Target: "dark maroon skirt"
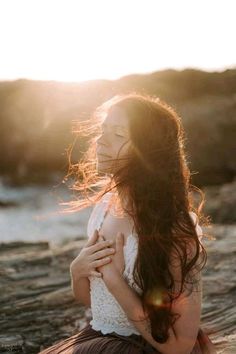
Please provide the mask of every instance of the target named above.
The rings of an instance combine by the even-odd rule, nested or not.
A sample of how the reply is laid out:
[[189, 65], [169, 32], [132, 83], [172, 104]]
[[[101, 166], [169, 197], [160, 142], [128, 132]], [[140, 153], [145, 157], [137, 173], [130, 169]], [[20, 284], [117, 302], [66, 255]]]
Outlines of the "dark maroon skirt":
[[[39, 354], [57, 354], [61, 353], [66, 354], [130, 354], [156, 353], [160, 353], [155, 349], [140, 335], [133, 334], [130, 336], [123, 336], [113, 333], [104, 334], [100, 331], [94, 330], [89, 323], [85, 328], [76, 334], [52, 346], [41, 351]], [[216, 349], [208, 336], [200, 327], [196, 342], [193, 349], [190, 354], [217, 354]]]

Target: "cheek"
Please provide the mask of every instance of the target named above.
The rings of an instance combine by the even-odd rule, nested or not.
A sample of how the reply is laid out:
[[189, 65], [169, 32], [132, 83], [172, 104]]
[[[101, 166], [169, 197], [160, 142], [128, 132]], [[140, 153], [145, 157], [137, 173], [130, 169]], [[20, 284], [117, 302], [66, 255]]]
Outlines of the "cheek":
[[117, 155], [119, 151], [119, 156], [121, 157], [126, 156], [129, 152], [130, 148], [130, 144], [129, 142], [125, 143], [123, 140], [123, 142], [118, 144], [117, 149]]
[[125, 143], [124, 139], [120, 140], [114, 138], [112, 142], [111, 140], [110, 142], [107, 146], [107, 151], [109, 155], [110, 156], [114, 159], [125, 156], [129, 151], [130, 147], [130, 142]]

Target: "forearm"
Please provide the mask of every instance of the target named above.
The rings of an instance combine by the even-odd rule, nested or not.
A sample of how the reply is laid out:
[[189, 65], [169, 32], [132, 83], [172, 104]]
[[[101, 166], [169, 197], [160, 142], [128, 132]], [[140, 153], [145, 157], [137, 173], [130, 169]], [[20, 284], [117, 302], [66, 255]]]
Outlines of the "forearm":
[[72, 271], [71, 273], [71, 286], [75, 299], [79, 302], [84, 304], [85, 306], [90, 307], [91, 307], [90, 290], [90, 282], [88, 278], [86, 277], [81, 277], [78, 275], [72, 274]]
[[161, 353], [165, 354], [170, 354], [187, 353], [180, 348], [180, 344], [177, 340], [172, 330], [169, 330], [169, 337], [167, 341], [162, 344], [154, 340], [151, 334], [150, 321], [147, 317], [147, 313], [144, 313], [140, 297], [138, 295], [126, 282], [124, 278], [118, 275], [109, 279], [104, 278], [107, 287], [119, 303], [125, 312], [131, 323], [132, 322], [142, 336], [144, 338], [156, 349]]

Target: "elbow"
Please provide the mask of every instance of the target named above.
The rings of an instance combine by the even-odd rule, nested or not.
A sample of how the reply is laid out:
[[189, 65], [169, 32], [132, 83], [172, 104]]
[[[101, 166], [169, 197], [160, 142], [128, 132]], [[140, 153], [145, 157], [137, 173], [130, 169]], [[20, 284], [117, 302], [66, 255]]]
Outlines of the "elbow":
[[192, 348], [187, 348], [189, 349], [183, 348], [185, 349], [171, 348], [170, 350], [170, 348], [166, 350], [162, 350], [161, 353], [164, 354], [191, 354], [192, 352]]
[[74, 298], [77, 302], [80, 302], [80, 298], [76, 292], [72, 289], [72, 294]]
[[169, 353], [167, 354], [191, 354], [195, 343], [187, 343], [189, 344], [183, 343], [185, 344], [181, 343], [177, 343], [175, 347], [170, 351], [169, 351], [165, 354]]
[[75, 296], [74, 297], [78, 304], [91, 308], [91, 302], [89, 300], [80, 298]]
[[191, 354], [195, 343], [190, 343], [190, 342], [187, 344], [177, 340], [176, 339], [176, 343], [162, 344], [160, 349], [160, 343], [155, 342], [156, 345], [154, 346], [160, 353], [165, 354]]

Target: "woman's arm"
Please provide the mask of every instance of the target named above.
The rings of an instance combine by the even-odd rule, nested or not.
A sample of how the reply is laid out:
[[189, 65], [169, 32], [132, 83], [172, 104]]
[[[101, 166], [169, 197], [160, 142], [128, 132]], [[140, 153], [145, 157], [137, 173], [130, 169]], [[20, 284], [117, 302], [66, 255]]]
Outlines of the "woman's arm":
[[73, 293], [76, 299], [80, 302], [89, 307], [91, 307], [90, 290], [90, 285], [89, 276], [93, 275], [94, 276], [101, 278], [102, 274], [97, 271], [96, 267], [107, 265], [110, 261], [110, 258], [106, 256], [113, 254], [116, 250], [107, 246], [111, 245], [110, 241], [103, 241], [98, 243], [94, 243], [98, 240], [98, 233], [96, 229], [93, 235], [89, 239], [76, 258], [72, 262], [70, 265], [71, 285]]
[[88, 278], [87, 277], [83, 277], [75, 276], [71, 271], [71, 286], [73, 294], [75, 298], [78, 302], [83, 304], [88, 307], [91, 307], [90, 286], [90, 282]]
[[[134, 325], [143, 337], [156, 349], [161, 353], [165, 354], [190, 354], [196, 340], [199, 327], [201, 311], [201, 292], [193, 292], [189, 297], [181, 296], [174, 302], [172, 308], [173, 312], [181, 314], [181, 317], [177, 319], [174, 326], [176, 337], [171, 327], [169, 330], [169, 337], [167, 341], [162, 344], [155, 341], [151, 334], [149, 326], [149, 321], [144, 319], [148, 317], [143, 311], [141, 300], [137, 293], [128, 285], [123, 277], [118, 273], [113, 273], [113, 277], [106, 277], [105, 273], [103, 279], [109, 290], [117, 300], [129, 319]], [[131, 320], [143, 320], [137, 322]]]
[[[113, 259], [112, 262], [100, 268], [100, 270], [103, 275], [103, 279], [108, 289], [113, 295], [123, 309], [129, 319], [134, 325], [143, 337], [155, 348], [161, 353], [165, 354], [190, 354], [196, 341], [200, 323], [202, 294], [201, 283], [201, 275], [200, 271], [196, 274], [192, 275], [192, 280], [196, 280], [197, 286], [188, 297], [185, 290], [172, 304], [172, 312], [180, 315], [174, 325], [174, 330], [170, 327], [168, 332], [169, 337], [166, 342], [161, 344], [154, 339], [151, 334], [150, 321], [147, 315], [143, 312], [143, 308], [141, 300], [139, 296], [127, 283], [123, 277], [123, 269], [118, 268]], [[169, 265], [169, 269], [173, 276], [175, 285], [173, 291], [179, 293], [182, 276], [181, 267], [181, 249], [179, 253], [173, 252], [170, 257], [171, 261]], [[119, 243], [117, 237], [117, 251], [112, 258], [118, 258], [122, 255], [123, 249]], [[196, 253], [195, 246], [189, 245], [187, 254], [191, 257], [192, 252]]]

